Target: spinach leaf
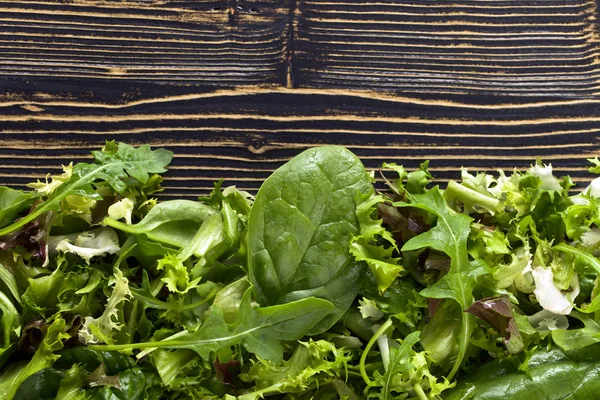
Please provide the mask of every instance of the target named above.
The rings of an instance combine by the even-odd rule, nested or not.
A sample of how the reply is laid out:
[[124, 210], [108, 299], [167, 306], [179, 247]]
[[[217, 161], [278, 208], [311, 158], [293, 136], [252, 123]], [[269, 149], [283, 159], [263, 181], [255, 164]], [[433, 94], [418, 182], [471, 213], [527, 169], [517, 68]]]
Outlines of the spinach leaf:
[[262, 185], [257, 195], [250, 214], [248, 226], [248, 273], [259, 303], [263, 305], [280, 304], [313, 296], [325, 299], [334, 304], [333, 312], [310, 331], [314, 334], [323, 332], [332, 326], [350, 306], [362, 284], [365, 274], [365, 264], [355, 260], [350, 252], [350, 239], [360, 233], [360, 224], [356, 214], [357, 202], [361, 194], [372, 193], [374, 189], [362, 163], [354, 154], [342, 147], [326, 146], [307, 150], [294, 158], [274, 172]]
[[65, 375], [62, 371], [51, 368], [45, 368], [28, 377], [17, 390], [14, 397], [15, 400], [51, 400], [56, 398], [56, 394], [61, 381]]
[[215, 209], [205, 204], [188, 200], [172, 200], [157, 204], [139, 223], [131, 225], [109, 218], [104, 218], [104, 224], [127, 233], [138, 235], [146, 235], [149, 240], [180, 248], [188, 244], [194, 237], [205, 220], [210, 216], [219, 213]]
[[530, 377], [509, 364], [495, 361], [481, 367], [477, 373], [460, 381], [456, 388], [445, 394], [444, 399], [449, 400], [498, 400], [502, 399], [521, 400], [553, 400], [572, 399], [576, 400], [595, 399], [600, 389], [600, 380], [596, 379], [600, 371], [600, 363], [597, 357], [570, 358], [558, 350], [552, 350], [548, 352], [538, 352], [534, 354], [529, 363]]

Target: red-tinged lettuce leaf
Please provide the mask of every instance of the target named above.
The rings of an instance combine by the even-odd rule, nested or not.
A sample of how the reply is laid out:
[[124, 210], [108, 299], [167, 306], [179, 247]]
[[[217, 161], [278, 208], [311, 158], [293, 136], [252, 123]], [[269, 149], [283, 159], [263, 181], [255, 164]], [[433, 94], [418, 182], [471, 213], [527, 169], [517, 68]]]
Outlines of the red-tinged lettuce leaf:
[[[472, 219], [464, 214], [460, 214], [449, 208], [438, 187], [435, 187], [425, 193], [411, 196], [411, 203], [398, 202], [394, 205], [401, 207], [413, 207], [425, 210], [437, 217], [435, 224], [427, 231], [411, 239], [402, 246], [402, 251], [409, 251], [430, 248], [444, 252], [450, 257], [451, 262], [449, 272], [432, 285], [421, 291], [422, 296], [432, 298], [447, 298], [452, 299], [460, 305], [461, 311], [470, 307], [473, 301], [473, 292], [477, 278], [489, 272], [485, 265], [470, 261], [467, 249], [467, 242], [471, 228], [470, 226]], [[453, 367], [449, 375], [449, 380], [453, 377], [461, 366], [474, 326], [473, 315], [461, 313], [461, 328], [458, 337], [458, 353]]]
[[499, 296], [501, 297], [490, 298], [479, 300], [473, 303], [466, 311], [486, 322], [496, 329], [502, 335], [505, 344], [509, 353], [517, 353], [523, 350], [523, 342], [513, 314], [512, 306], [507, 296]]
[[48, 244], [47, 244], [49, 232], [54, 215], [52, 211], [40, 215], [28, 223], [4, 236], [0, 236], [0, 250], [14, 249], [18, 247], [22, 247], [30, 254], [34, 257], [46, 261], [48, 256]]

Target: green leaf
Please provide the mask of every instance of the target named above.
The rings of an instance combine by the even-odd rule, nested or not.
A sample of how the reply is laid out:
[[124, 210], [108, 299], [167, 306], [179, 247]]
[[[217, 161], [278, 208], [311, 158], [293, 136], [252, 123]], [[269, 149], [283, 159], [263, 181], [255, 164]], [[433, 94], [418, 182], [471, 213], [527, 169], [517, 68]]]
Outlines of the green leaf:
[[172, 293], [184, 294], [196, 287], [201, 278], [198, 278], [190, 281], [188, 270], [177, 256], [173, 255], [166, 255], [163, 259], [159, 260], [156, 269], [159, 271], [165, 271], [161, 281], [165, 283], [168, 289]]
[[85, 339], [86, 343], [95, 343], [99, 341], [108, 343], [112, 342], [112, 335], [114, 330], [119, 331], [124, 326], [119, 321], [120, 304], [130, 299], [131, 295], [128, 284], [128, 280], [123, 275], [121, 269], [115, 268], [114, 277], [114, 284], [112, 292], [105, 305], [103, 313], [98, 318], [86, 317], [83, 328], [81, 329], [80, 334]]
[[26, 290], [22, 296], [23, 303], [32, 310], [42, 315], [47, 316], [52, 315], [54, 311], [59, 308], [67, 310], [75, 307], [80, 300], [80, 296], [75, 293], [85, 286], [89, 276], [87, 272], [82, 273], [79, 271], [69, 271], [67, 263], [63, 257], [57, 260], [58, 266], [51, 274], [28, 279], [29, 284]]
[[60, 357], [55, 353], [63, 347], [63, 340], [69, 339], [69, 334], [65, 332], [66, 323], [58, 314], [48, 328], [40, 346], [36, 351], [32, 359], [28, 362], [13, 366], [5, 371], [0, 377], [0, 398], [7, 400], [11, 400], [23, 382], [30, 376], [41, 370], [50, 367], [55, 360]]
[[277, 362], [282, 359], [283, 353], [281, 341], [296, 340], [301, 338], [318, 322], [333, 309], [332, 304], [325, 300], [311, 297], [281, 305], [277, 305], [263, 308], [256, 308], [251, 306], [251, 290], [248, 290], [242, 300], [238, 317], [234, 324], [230, 325], [225, 322], [222, 311], [217, 307], [211, 307], [210, 312], [204, 324], [195, 332], [185, 334], [169, 340], [120, 345], [90, 346], [90, 348], [100, 350], [118, 350], [152, 348], [186, 348], [196, 351], [203, 359], [208, 359], [211, 353], [230, 346], [241, 344], [245, 346], [249, 352], [253, 353], [260, 357]]
[[14, 396], [14, 400], [52, 400], [58, 398], [63, 399], [63, 397], [58, 397], [57, 394], [60, 383], [65, 376], [64, 372], [50, 368], [45, 368], [29, 376], [21, 385], [17, 390]]
[[121, 142], [116, 150], [106, 151], [94, 151], [95, 164], [79, 163], [73, 167], [71, 176], [54, 189], [45, 201], [38, 205], [33, 211], [23, 218], [4, 228], [0, 229], [0, 237], [18, 229], [35, 219], [46, 211], [59, 209], [62, 200], [71, 195], [77, 195], [96, 199], [101, 198], [91, 185], [98, 180], [104, 180], [118, 193], [125, 191], [126, 185], [123, 180], [129, 174], [143, 183], [148, 179], [148, 173], [162, 173], [170, 162], [172, 158], [172, 153], [163, 149], [152, 151], [148, 145], [144, 145], [138, 148], [134, 148]]
[[4, 293], [0, 292], [0, 310], [2, 314], [0, 321], [2, 346], [0, 348], [0, 368], [15, 349], [16, 342], [21, 333], [21, 327], [20, 316], [16, 308]]
[[15, 190], [4, 186], [0, 186], [0, 228], [1, 228], [15, 221], [18, 216], [28, 210], [38, 196], [32, 192], [24, 192], [19, 190]]
[[563, 353], [557, 350], [552, 350], [548, 352], [539, 351], [535, 353], [529, 363], [530, 367], [530, 376], [519, 371], [508, 363], [492, 362], [482, 367], [472, 376], [467, 376], [450, 392], [444, 395], [444, 400], [538, 400], [595, 399], [600, 389], [600, 380], [596, 379], [600, 371], [600, 363], [597, 358], [597, 354], [592, 355], [596, 358], [570, 359]]
[[139, 223], [131, 225], [108, 218], [104, 218], [104, 224], [127, 233], [137, 235], [144, 235], [153, 241], [176, 247], [181, 248], [188, 244], [194, 237], [205, 220], [210, 216], [218, 213], [218, 211], [203, 203], [187, 200], [172, 200], [157, 204]]
[[[382, 226], [382, 219], [374, 219], [373, 215], [377, 213], [377, 205], [384, 201], [383, 197], [371, 194], [365, 196], [359, 195], [357, 202], [357, 208], [356, 213], [359, 220], [360, 228], [360, 235], [354, 236], [351, 240], [350, 251], [357, 261], [363, 261], [367, 263], [371, 269], [377, 280], [379, 291], [384, 292], [404, 269], [399, 264], [400, 259], [394, 257], [394, 251], [398, 251], [396, 243], [391, 233]], [[384, 243], [377, 243], [382, 239]]]
[[323, 340], [315, 341], [311, 340], [307, 342], [299, 342], [290, 358], [280, 363], [275, 363], [260, 359], [245, 373], [241, 375], [241, 379], [247, 382], [256, 382], [252, 392], [244, 394], [238, 397], [239, 400], [257, 400], [269, 395], [280, 393], [303, 393], [312, 388], [323, 386], [332, 381], [336, 377], [343, 377], [348, 364], [351, 359], [351, 354], [343, 349], [338, 349], [331, 343]]
[[462, 364], [474, 325], [472, 315], [463, 313], [473, 302], [473, 291], [478, 277], [489, 272], [483, 265], [472, 263], [469, 259], [467, 248], [467, 242], [471, 228], [470, 229], [471, 218], [463, 214], [459, 214], [448, 207], [438, 187], [436, 187], [423, 194], [412, 195], [410, 204], [401, 202], [394, 204], [401, 207], [414, 207], [422, 209], [438, 217], [435, 224], [431, 229], [407, 241], [402, 248], [402, 252], [426, 248], [430, 248], [444, 252], [451, 258], [450, 270], [436, 283], [422, 290], [420, 294], [425, 297], [442, 299], [447, 298], [455, 300], [460, 306], [461, 312], [461, 329], [458, 338], [458, 353], [453, 367], [449, 375], [449, 380], [454, 376]]
[[[367, 386], [369, 397], [384, 400], [390, 400], [398, 398], [394, 393], [400, 393], [410, 395], [420, 399], [431, 398], [438, 398], [440, 393], [453, 386], [448, 380], [444, 379], [440, 382], [429, 370], [431, 362], [424, 352], [417, 352], [412, 349], [419, 341], [419, 331], [414, 331], [401, 340], [399, 346], [390, 346], [389, 362], [383, 374], [379, 371], [374, 372], [373, 379]], [[373, 389], [377, 389], [377, 393], [373, 393]]]
[[588, 168], [588, 171], [591, 173], [600, 174], [600, 161], [597, 156], [593, 158], [589, 158], [586, 160], [592, 164], [594, 164]]
[[357, 205], [355, 201], [358, 194], [366, 195], [374, 191], [369, 177], [359, 159], [349, 151], [341, 147], [326, 146], [307, 150], [279, 168], [261, 186], [251, 211], [248, 226], [248, 274], [253, 285], [257, 299], [261, 305], [280, 304], [312, 296], [325, 299], [334, 304], [334, 310], [326, 319], [314, 327], [313, 333], [320, 333], [331, 327], [349, 307], [358, 292], [364, 278], [364, 264], [356, 261], [350, 253], [350, 239], [360, 233], [360, 225], [356, 213]]
[[162, 310], [177, 310], [182, 311], [196, 308], [204, 304], [212, 298], [212, 294], [197, 302], [182, 305], [182, 304], [170, 302], [165, 302], [157, 299], [152, 293], [149, 282], [147, 273], [144, 269], [142, 280], [142, 287], [140, 288], [130, 287], [129, 289], [132, 295], [135, 299], [143, 302], [147, 307]]
[[16, 300], [18, 304], [22, 304], [20, 293], [18, 287], [16, 278], [11, 271], [7, 268], [0, 262], [0, 279], [6, 286], [15, 300]]
[[65, 373], [63, 378], [61, 381], [56, 394], [56, 399], [67, 400], [72, 400], [81, 399], [83, 396], [85, 387], [88, 383], [88, 376], [87, 371], [79, 365], [75, 364]]

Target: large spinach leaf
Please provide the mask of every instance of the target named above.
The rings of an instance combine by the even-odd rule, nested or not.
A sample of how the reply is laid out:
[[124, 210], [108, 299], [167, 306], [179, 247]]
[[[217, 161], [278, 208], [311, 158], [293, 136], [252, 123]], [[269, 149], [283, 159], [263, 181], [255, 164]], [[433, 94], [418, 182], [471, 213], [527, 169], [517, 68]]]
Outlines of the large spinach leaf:
[[263, 184], [258, 193], [250, 214], [248, 229], [248, 261], [249, 275], [260, 305], [280, 304], [313, 296], [325, 299], [333, 303], [335, 307], [331, 314], [313, 328], [312, 333], [323, 332], [333, 325], [350, 306], [363, 282], [365, 267], [364, 263], [355, 261], [350, 252], [350, 239], [361, 231], [356, 213], [357, 203], [363, 196], [358, 195], [374, 191], [373, 186], [360, 160], [344, 147], [327, 146], [307, 150], [294, 158], [274, 172]]
[[530, 377], [522, 371], [517, 371], [516, 367], [506, 362], [495, 361], [483, 366], [475, 374], [460, 381], [456, 388], [443, 397], [447, 400], [502, 400], [506, 399], [517, 400], [561, 400], [566, 399], [581, 400], [596, 399], [600, 390], [600, 382], [597, 378], [600, 371], [597, 347], [586, 354], [577, 355], [573, 354], [569, 357], [559, 350], [555, 349], [548, 352], [543, 351], [535, 353], [529, 362]]

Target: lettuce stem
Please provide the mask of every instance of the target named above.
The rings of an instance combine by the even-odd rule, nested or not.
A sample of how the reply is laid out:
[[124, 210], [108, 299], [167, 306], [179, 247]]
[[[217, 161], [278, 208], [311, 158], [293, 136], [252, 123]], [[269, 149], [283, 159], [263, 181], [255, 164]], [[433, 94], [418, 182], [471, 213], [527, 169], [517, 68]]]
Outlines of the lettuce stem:
[[359, 366], [360, 373], [365, 383], [370, 386], [372, 383], [366, 372], [365, 366], [365, 362], [368, 354], [370, 350], [373, 346], [377, 340], [392, 324], [391, 317], [379, 328], [371, 338], [367, 344], [361, 356]]
[[562, 252], [571, 254], [582, 261], [593, 269], [598, 274], [600, 274], [600, 261], [592, 255], [584, 251], [575, 248], [565, 243], [561, 243], [553, 247], [553, 250], [562, 251]]

